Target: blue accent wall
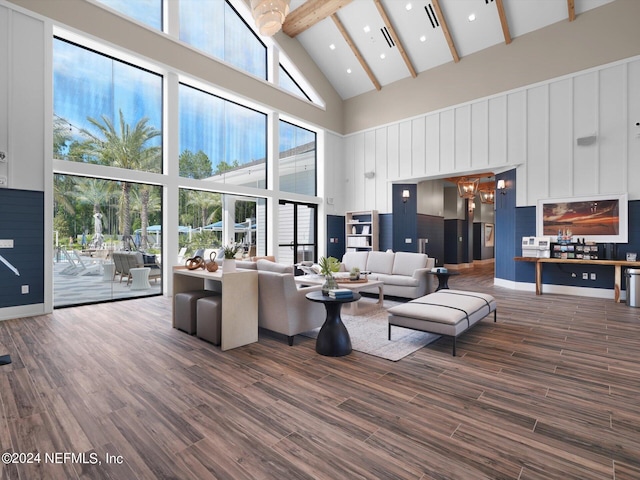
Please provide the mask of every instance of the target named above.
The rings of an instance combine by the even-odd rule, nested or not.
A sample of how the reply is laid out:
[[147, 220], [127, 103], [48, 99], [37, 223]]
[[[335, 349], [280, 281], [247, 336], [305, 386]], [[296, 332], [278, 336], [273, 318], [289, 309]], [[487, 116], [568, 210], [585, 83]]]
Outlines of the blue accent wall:
[[393, 214], [387, 214], [378, 214], [379, 224], [379, 251], [385, 251], [389, 249], [393, 250]]
[[[496, 203], [496, 254], [495, 277], [507, 280], [526, 283], [535, 283], [535, 264], [526, 262], [515, 262], [513, 258], [522, 255], [521, 241], [523, 236], [536, 236], [536, 206], [515, 207], [515, 169], [496, 176], [496, 180], [504, 179], [507, 185], [506, 195], [497, 194]], [[554, 264], [544, 264], [543, 269], [543, 283], [547, 284], [594, 288], [612, 289], [614, 282], [614, 266], [605, 266]], [[617, 259], [626, 259], [626, 252], [635, 252], [640, 254], [640, 201], [629, 201], [628, 206], [628, 244], [617, 244]], [[596, 280], [590, 280], [591, 273], [596, 273]], [[583, 273], [589, 274], [589, 279], [582, 278]], [[622, 290], [626, 288], [623, 274]]]
[[[413, 184], [393, 184], [392, 189], [393, 229], [393, 251], [417, 252], [417, 185]], [[410, 196], [406, 203], [402, 201], [402, 190], [409, 190]], [[406, 238], [411, 238], [411, 243], [404, 242]]]
[[345, 252], [345, 216], [327, 215], [327, 249], [326, 256], [332, 256], [341, 260]]
[[[44, 303], [44, 196], [43, 192], [9, 189], [0, 189], [0, 240], [14, 240], [14, 248], [1, 248], [0, 253], [6, 261], [18, 269], [19, 276], [2, 262], [0, 262], [0, 308]], [[21, 294], [23, 285], [28, 285], [29, 293]]]

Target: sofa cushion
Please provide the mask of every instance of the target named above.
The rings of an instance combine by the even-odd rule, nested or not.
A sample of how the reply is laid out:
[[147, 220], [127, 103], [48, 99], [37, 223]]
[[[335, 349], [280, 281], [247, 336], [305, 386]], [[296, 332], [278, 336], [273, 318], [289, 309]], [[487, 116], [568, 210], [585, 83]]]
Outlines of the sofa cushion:
[[236, 260], [236, 267], [242, 269], [249, 269], [256, 270], [257, 266], [256, 262], [245, 260]]
[[414, 287], [418, 285], [419, 279], [415, 278], [411, 276], [402, 275], [398, 275], [378, 274], [376, 279], [383, 282], [386, 285], [404, 286], [409, 287]]
[[392, 252], [387, 252], [373, 251], [369, 252], [367, 260], [366, 270], [373, 272], [385, 274], [392, 274], [395, 254]]
[[396, 252], [392, 272], [395, 275], [403, 275], [412, 276], [415, 270], [426, 267], [428, 255], [424, 254], [405, 252]]
[[346, 252], [344, 255], [342, 260], [343, 270], [349, 272], [352, 268], [356, 267], [362, 271], [366, 270], [367, 260], [369, 252], [365, 251], [357, 251], [355, 252]]
[[294, 274], [294, 265], [286, 265], [277, 263], [264, 259], [260, 259], [256, 262], [257, 270], [260, 271], [269, 271], [277, 273], [287, 273]]

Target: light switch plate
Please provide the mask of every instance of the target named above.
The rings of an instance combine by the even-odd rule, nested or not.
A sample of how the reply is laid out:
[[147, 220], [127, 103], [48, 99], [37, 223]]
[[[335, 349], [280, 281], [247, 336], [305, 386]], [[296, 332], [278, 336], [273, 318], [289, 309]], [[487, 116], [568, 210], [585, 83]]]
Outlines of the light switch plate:
[[0, 248], [14, 248], [14, 240], [12, 239], [0, 239]]

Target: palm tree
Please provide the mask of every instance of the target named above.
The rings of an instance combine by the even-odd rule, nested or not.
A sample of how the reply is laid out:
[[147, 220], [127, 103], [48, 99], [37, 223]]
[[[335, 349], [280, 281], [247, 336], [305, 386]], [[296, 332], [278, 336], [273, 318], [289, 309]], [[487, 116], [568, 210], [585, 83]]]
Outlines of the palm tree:
[[[148, 118], [143, 118], [132, 128], [125, 122], [123, 112], [119, 110], [119, 130], [117, 130], [112, 121], [105, 115], [100, 116], [102, 121], [89, 117], [88, 122], [98, 129], [99, 135], [93, 133], [85, 129], [80, 132], [89, 138], [83, 145], [84, 152], [95, 158], [102, 164], [120, 168], [156, 172], [160, 170], [159, 165], [161, 146], [147, 146], [150, 140], [161, 135], [160, 131], [151, 126], [147, 126]], [[131, 184], [127, 182], [122, 182], [120, 233], [124, 239], [131, 236], [131, 211], [130, 200]]]
[[148, 234], [147, 229], [149, 222], [149, 212], [156, 212], [161, 210], [161, 199], [158, 191], [159, 187], [154, 188], [153, 186], [142, 184], [136, 189], [132, 190], [132, 211], [140, 213], [141, 225], [141, 244], [140, 246], [143, 250], [148, 248]]
[[220, 216], [222, 205], [221, 195], [209, 192], [194, 190], [190, 190], [187, 194], [186, 204], [195, 207], [197, 210], [200, 218], [198, 220], [202, 228], [213, 221]]

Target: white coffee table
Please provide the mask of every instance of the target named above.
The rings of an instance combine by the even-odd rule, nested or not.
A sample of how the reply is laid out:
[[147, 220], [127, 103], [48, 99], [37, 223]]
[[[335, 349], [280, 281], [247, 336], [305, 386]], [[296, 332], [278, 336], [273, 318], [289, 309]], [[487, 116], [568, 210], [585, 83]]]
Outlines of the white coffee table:
[[[337, 278], [339, 288], [346, 288], [355, 292], [358, 292], [376, 287], [378, 288], [378, 301], [375, 305], [383, 306], [384, 302], [383, 282], [378, 280], [357, 281], [344, 280], [340, 278]], [[301, 286], [306, 285], [321, 285], [325, 283], [325, 277], [321, 275], [305, 275], [294, 277], [295, 283]], [[356, 302], [350, 303], [346, 309], [346, 313], [354, 314], [359, 311], [359, 307], [360, 301]]]

